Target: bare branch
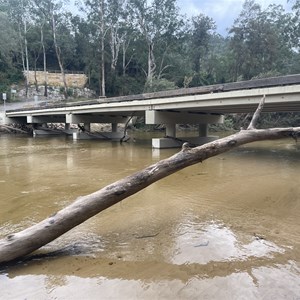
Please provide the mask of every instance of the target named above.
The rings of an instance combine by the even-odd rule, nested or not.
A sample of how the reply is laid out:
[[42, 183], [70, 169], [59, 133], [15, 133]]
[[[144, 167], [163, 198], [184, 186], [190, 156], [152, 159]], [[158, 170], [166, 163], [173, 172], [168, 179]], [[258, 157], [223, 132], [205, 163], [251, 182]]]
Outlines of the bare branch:
[[261, 112], [264, 106], [265, 100], [265, 95], [264, 95], [261, 100], [256, 110], [248, 127], [247, 130], [252, 130], [256, 128], [256, 125], [259, 118]]

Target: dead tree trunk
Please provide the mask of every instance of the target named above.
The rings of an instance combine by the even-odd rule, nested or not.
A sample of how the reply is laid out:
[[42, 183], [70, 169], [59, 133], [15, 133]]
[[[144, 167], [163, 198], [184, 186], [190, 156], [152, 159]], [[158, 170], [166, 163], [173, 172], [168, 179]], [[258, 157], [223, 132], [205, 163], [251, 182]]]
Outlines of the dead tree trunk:
[[[0, 240], [0, 263], [8, 262], [25, 256], [57, 238], [76, 226], [109, 207], [134, 194], [155, 182], [184, 168], [193, 165], [242, 145], [256, 141], [268, 140], [272, 140], [290, 137], [296, 139], [300, 134], [300, 127], [292, 128], [278, 128], [259, 130], [254, 128], [255, 124], [252, 121], [247, 130], [241, 130], [240, 132], [195, 148], [184, 147], [180, 152], [166, 159], [160, 161], [136, 173], [109, 185], [89, 195], [77, 198], [72, 204], [48, 217], [48, 218], [20, 232], [11, 234]], [[252, 119], [256, 120], [257, 114]], [[262, 108], [261, 105], [257, 112]]]

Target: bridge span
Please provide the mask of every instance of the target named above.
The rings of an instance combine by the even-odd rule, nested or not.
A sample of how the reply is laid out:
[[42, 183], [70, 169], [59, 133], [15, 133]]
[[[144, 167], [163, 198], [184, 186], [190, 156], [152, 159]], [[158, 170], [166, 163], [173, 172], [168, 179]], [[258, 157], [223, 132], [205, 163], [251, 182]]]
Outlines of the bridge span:
[[[168, 91], [121, 97], [107, 98], [50, 106], [25, 108], [17, 110], [7, 111], [2, 115], [2, 122], [6, 124], [18, 123], [23, 124], [33, 124], [34, 134], [49, 133], [45, 124], [50, 123], [65, 123], [65, 133], [73, 134], [73, 138], [96, 137], [90, 133], [90, 123], [112, 123], [111, 132], [103, 133], [100, 137], [115, 139], [119, 139], [123, 136], [123, 132], [117, 132], [117, 124], [127, 122], [134, 117], [145, 116], [145, 124], [166, 124], [166, 138], [153, 139], [152, 144], [153, 148], [181, 147], [182, 141], [176, 137], [176, 124], [199, 124], [199, 137], [184, 139], [195, 144], [201, 144], [212, 140], [216, 137], [208, 137], [208, 124], [215, 123], [223, 123], [224, 114], [233, 113], [253, 113], [264, 94], [266, 98], [264, 112], [300, 112], [300, 74], [247, 81]], [[70, 124], [84, 124], [82, 128], [84, 132], [75, 132], [70, 130]]]

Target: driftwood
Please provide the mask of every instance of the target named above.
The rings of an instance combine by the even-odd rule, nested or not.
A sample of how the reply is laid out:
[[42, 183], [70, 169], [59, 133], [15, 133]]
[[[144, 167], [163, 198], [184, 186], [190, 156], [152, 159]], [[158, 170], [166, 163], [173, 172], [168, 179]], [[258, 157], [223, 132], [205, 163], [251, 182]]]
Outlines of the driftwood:
[[300, 127], [292, 128], [255, 129], [255, 122], [263, 105], [262, 103], [254, 115], [251, 124], [247, 130], [242, 130], [237, 133], [221, 139], [193, 148], [191, 148], [185, 145], [180, 152], [166, 159], [160, 161], [134, 174], [113, 183], [89, 195], [84, 196], [77, 199], [70, 205], [48, 217], [48, 218], [20, 232], [11, 234], [0, 240], [0, 263], [3, 263], [18, 259], [31, 253], [41, 247], [54, 240], [76, 226], [109, 207], [134, 194], [155, 182], [184, 168], [193, 165], [242, 145], [256, 141], [281, 139], [291, 137], [295, 139], [300, 135]]

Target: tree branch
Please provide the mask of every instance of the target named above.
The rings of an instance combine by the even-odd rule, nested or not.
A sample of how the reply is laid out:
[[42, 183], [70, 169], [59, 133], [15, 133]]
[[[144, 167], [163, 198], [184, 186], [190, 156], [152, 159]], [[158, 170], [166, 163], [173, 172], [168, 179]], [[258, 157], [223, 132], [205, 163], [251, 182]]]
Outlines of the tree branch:
[[247, 130], [252, 130], [256, 128], [256, 125], [259, 118], [261, 112], [264, 106], [265, 100], [265, 95], [264, 95], [259, 104], [256, 110], [248, 127]]

